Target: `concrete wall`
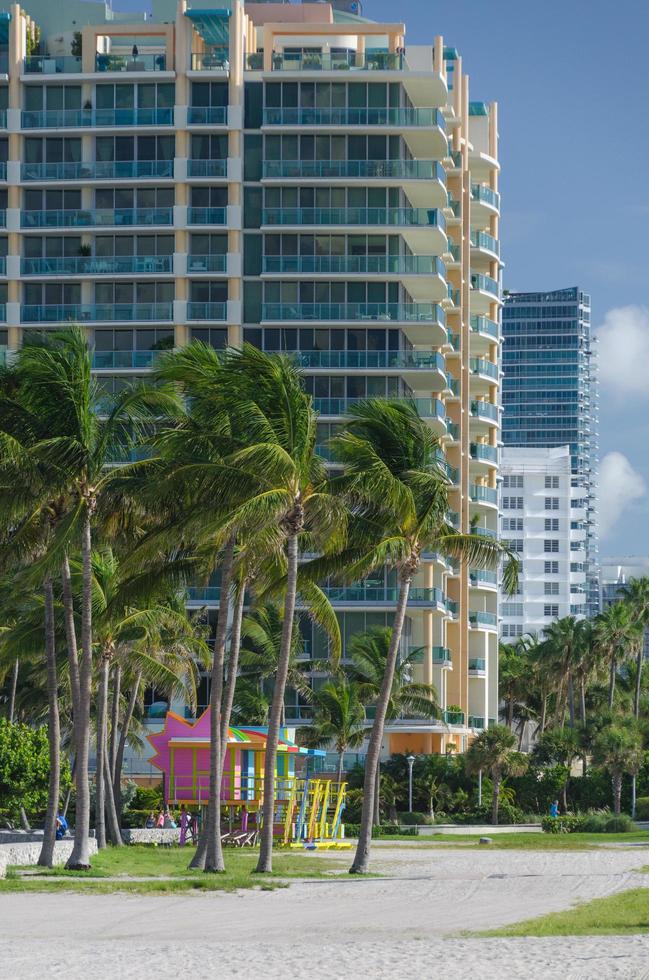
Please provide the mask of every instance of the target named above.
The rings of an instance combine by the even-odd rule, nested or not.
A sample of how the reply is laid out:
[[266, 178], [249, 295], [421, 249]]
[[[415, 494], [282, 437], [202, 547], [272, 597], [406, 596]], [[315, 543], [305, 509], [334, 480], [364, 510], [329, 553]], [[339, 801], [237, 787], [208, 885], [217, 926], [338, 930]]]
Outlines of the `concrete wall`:
[[[42, 837], [34, 835], [24, 835], [18, 839], [18, 835], [11, 835], [14, 839], [9, 842], [5, 842], [8, 835], [3, 834], [0, 846], [0, 878], [6, 877], [6, 870], [9, 865], [36, 865], [42, 847]], [[54, 865], [64, 865], [72, 851], [73, 839], [56, 842], [54, 856]], [[90, 840], [90, 856], [96, 854], [97, 850], [96, 840]]]

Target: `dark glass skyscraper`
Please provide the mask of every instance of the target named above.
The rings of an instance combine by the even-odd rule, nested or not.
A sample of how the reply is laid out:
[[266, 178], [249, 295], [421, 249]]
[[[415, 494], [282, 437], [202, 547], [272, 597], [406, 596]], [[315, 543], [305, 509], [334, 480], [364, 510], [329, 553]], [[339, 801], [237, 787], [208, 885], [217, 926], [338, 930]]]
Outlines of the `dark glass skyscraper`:
[[597, 372], [590, 317], [590, 296], [576, 287], [544, 293], [511, 293], [505, 296], [503, 312], [503, 414], [502, 435], [504, 446], [533, 447], [569, 446], [572, 466], [572, 498], [576, 516], [585, 514], [585, 520], [571, 520], [570, 535], [577, 540], [585, 530], [587, 573], [587, 612], [592, 615], [599, 609], [597, 557], [598, 531], [596, 504], [597, 434]]

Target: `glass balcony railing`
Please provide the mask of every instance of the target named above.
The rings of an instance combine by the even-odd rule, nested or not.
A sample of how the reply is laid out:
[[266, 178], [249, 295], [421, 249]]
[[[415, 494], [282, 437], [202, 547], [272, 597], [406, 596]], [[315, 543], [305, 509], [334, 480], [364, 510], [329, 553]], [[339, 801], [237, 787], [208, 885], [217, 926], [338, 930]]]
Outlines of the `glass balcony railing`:
[[500, 331], [499, 330], [499, 324], [483, 316], [470, 316], [470, 329], [474, 332], [485, 335], [491, 338], [498, 339]]
[[445, 317], [443, 309], [436, 303], [410, 303], [406, 304], [390, 303], [310, 303], [293, 304], [284, 303], [267, 303], [262, 305], [262, 321], [299, 321], [324, 320], [331, 321], [432, 322], [444, 325]]
[[461, 338], [459, 333], [448, 331], [448, 342], [452, 349], [459, 352], [461, 345]]
[[211, 254], [205, 255], [199, 254], [193, 255], [191, 254], [187, 256], [187, 271], [191, 273], [225, 273], [227, 269], [227, 254]]
[[481, 730], [485, 730], [485, 718], [481, 716], [468, 715], [468, 726], [475, 729]]
[[21, 224], [22, 228], [39, 227], [139, 226], [168, 225], [173, 224], [173, 207], [164, 208], [128, 208], [87, 210], [83, 209], [48, 210], [29, 210], [21, 211]]
[[22, 304], [21, 309], [21, 321], [29, 323], [84, 322], [109, 321], [107, 322], [168, 321], [172, 319], [173, 303], [139, 303], [129, 304], [121, 303], [119, 304], [63, 304], [59, 305], [39, 304]]
[[172, 255], [161, 256], [66, 256], [27, 258], [21, 258], [21, 274], [26, 276], [35, 275], [109, 275], [150, 274], [171, 274], [173, 266]]
[[449, 525], [455, 529], [459, 529], [460, 523], [459, 513], [455, 511], [449, 510], [446, 515], [446, 520]]
[[476, 201], [486, 204], [497, 209], [500, 207], [500, 194], [488, 186], [483, 184], [471, 184], [471, 198]]
[[482, 358], [470, 358], [469, 361], [470, 372], [473, 374], [478, 374], [486, 376], [494, 380], [498, 380], [498, 369], [497, 365]]
[[265, 108], [263, 114], [263, 125], [270, 126], [374, 126], [430, 128], [435, 126], [445, 131], [445, 120], [440, 110], [436, 108], [390, 107], [327, 107], [323, 108], [309, 107], [284, 107], [280, 108]]
[[498, 534], [497, 531], [487, 527], [477, 526], [472, 529], [472, 533], [474, 534], [494, 540], [498, 538]]
[[169, 126], [173, 124], [174, 107], [143, 107], [136, 108], [36, 110], [23, 110], [21, 116], [23, 128], [63, 128], [96, 127], [149, 126]]
[[487, 419], [497, 421], [499, 416], [498, 406], [487, 402], [477, 400], [471, 402], [470, 408], [472, 417]]
[[191, 58], [191, 68], [195, 71], [228, 71], [230, 66], [227, 52], [206, 51], [199, 53], [192, 53]]
[[495, 613], [484, 611], [469, 612], [469, 622], [471, 626], [475, 626], [496, 627], [497, 623], [497, 617]]
[[[376, 51], [361, 53], [351, 50], [335, 53], [295, 53], [272, 52], [272, 69], [279, 71], [330, 71], [347, 70], [354, 71], [375, 70], [397, 71], [406, 69], [407, 65], [404, 54], [399, 52]], [[248, 56], [248, 70], [263, 69], [263, 54], [259, 51]]]
[[439, 162], [422, 160], [268, 160], [263, 163], [263, 177], [269, 179], [340, 179], [368, 178], [393, 179], [436, 179], [445, 184], [446, 178], [444, 169]]
[[220, 600], [220, 587], [216, 586], [209, 586], [205, 587], [187, 587], [186, 594], [188, 601], [197, 602], [214, 602]]
[[7, 177], [7, 166], [6, 162], [0, 162], [0, 181], [6, 181]]
[[80, 73], [82, 70], [82, 60], [80, 56], [27, 55], [24, 60], [24, 74], [65, 74]]
[[470, 238], [472, 247], [488, 250], [493, 254], [500, 255], [500, 248], [498, 239], [485, 232], [472, 232]]
[[123, 55], [96, 53], [95, 68], [97, 72], [123, 72], [166, 71], [166, 57], [164, 53], [142, 53]]
[[443, 373], [445, 365], [443, 356], [435, 352], [423, 352], [406, 350], [400, 351], [381, 351], [369, 350], [351, 351], [327, 350], [325, 351], [276, 352], [286, 354], [295, 359], [301, 368], [308, 369], [361, 369], [365, 370], [398, 368], [406, 370], [439, 371]]
[[173, 178], [173, 160], [118, 160], [113, 161], [84, 161], [49, 163], [23, 163], [21, 167], [21, 181], [27, 181], [91, 180], [102, 179], [142, 179]]
[[6, 276], [6, 256], [0, 256], [0, 276]]
[[453, 441], [457, 441], [459, 438], [460, 428], [458, 424], [453, 422], [448, 418], [446, 419], [447, 433]]
[[445, 277], [446, 271], [443, 261], [437, 256], [407, 255], [344, 255], [268, 255], [263, 257], [262, 269], [265, 274], [369, 274], [420, 275]]
[[227, 125], [228, 113], [227, 106], [189, 106], [187, 110], [187, 120], [190, 125], [219, 125], [223, 126]]
[[93, 351], [93, 369], [97, 370], [134, 369], [151, 368], [162, 351], [156, 350], [144, 350], [140, 351], [128, 350], [98, 351]]
[[442, 720], [448, 725], [456, 726], [463, 725], [465, 717], [464, 712], [458, 711], [444, 710], [442, 713]]
[[461, 251], [460, 246], [454, 244], [449, 241], [447, 250], [451, 257], [453, 262], [459, 262], [461, 258]]
[[225, 225], [226, 221], [227, 211], [226, 207], [189, 207], [187, 213], [187, 218], [188, 224], [203, 225]]
[[[315, 397], [313, 401], [315, 410], [323, 415], [334, 416], [344, 416], [350, 406], [364, 400], [359, 398], [323, 398]], [[441, 400], [433, 398], [415, 398], [409, 399], [414, 405], [422, 418], [431, 418], [444, 419], [444, 406]]]
[[386, 208], [382, 207], [370, 208], [319, 208], [309, 207], [307, 208], [265, 208], [262, 212], [262, 225], [352, 225], [422, 227], [434, 227], [445, 231], [445, 218], [439, 209], [411, 208]]
[[470, 455], [472, 459], [483, 461], [496, 463], [498, 459], [498, 452], [497, 448], [489, 445], [478, 443], [470, 443]]
[[187, 173], [189, 177], [206, 178], [212, 177], [217, 178], [225, 178], [227, 175], [227, 159], [188, 159], [187, 164]]
[[151, 448], [144, 446], [133, 447], [118, 446], [110, 448], [107, 463], [120, 464], [138, 462], [150, 458], [151, 454]]
[[470, 584], [476, 586], [483, 584], [491, 586], [497, 586], [497, 572], [484, 569], [472, 569], [469, 573]]
[[[366, 602], [397, 603], [400, 589], [383, 585], [369, 586], [361, 585], [359, 586], [327, 586], [323, 590], [331, 602]], [[410, 589], [409, 596], [409, 603], [427, 605], [448, 606], [448, 601], [440, 588], [419, 588], [415, 587]]]
[[214, 321], [225, 321], [227, 318], [227, 302], [198, 302], [190, 301], [187, 305], [187, 320]]
[[432, 655], [433, 663], [440, 664], [452, 662], [452, 654], [449, 648], [438, 646], [434, 646], [432, 649]]
[[0, 322], [6, 322], [6, 304], [0, 304]]
[[500, 295], [500, 286], [498, 281], [489, 276], [481, 274], [471, 274], [471, 289], [487, 292], [498, 298]]

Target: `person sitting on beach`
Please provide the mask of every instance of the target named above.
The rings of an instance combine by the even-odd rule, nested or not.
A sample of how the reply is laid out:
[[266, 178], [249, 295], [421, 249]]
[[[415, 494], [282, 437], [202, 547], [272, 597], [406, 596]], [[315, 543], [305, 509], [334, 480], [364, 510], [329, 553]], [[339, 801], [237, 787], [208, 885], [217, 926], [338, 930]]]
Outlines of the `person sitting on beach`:
[[173, 818], [171, 812], [167, 809], [164, 814], [163, 825], [164, 829], [175, 829], [177, 825]]
[[64, 837], [68, 829], [68, 824], [65, 816], [59, 813], [56, 818], [56, 827], [55, 836], [56, 840], [62, 840]]
[[157, 828], [163, 829], [165, 822], [165, 813], [164, 809], [161, 809], [158, 815], [156, 823]]
[[558, 800], [554, 800], [550, 805], [549, 809], [549, 813], [550, 817], [555, 818], [559, 816], [559, 807]]
[[151, 829], [155, 828], [156, 824], [156, 820], [155, 815], [153, 811], [151, 811], [145, 822], [145, 829]]

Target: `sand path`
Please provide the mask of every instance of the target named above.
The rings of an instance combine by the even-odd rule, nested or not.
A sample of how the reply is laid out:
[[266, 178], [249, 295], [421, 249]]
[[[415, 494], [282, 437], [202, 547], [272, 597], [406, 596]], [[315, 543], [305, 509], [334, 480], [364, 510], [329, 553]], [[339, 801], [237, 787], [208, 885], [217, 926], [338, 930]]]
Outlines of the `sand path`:
[[649, 936], [570, 939], [443, 939], [461, 930], [490, 928], [570, 906], [576, 902], [639, 886], [649, 887], [649, 876], [636, 870], [649, 862], [649, 849], [555, 852], [385, 848], [376, 849], [375, 871], [384, 870], [391, 878], [325, 880], [292, 883], [288, 889], [266, 892], [182, 895], [173, 897], [118, 895], [109, 896], [0, 894], [0, 963], [11, 967], [0, 975], [16, 978], [94, 978], [205, 976], [294, 980], [355, 980], [366, 977], [417, 980], [426, 977], [528, 978], [559, 970], [562, 978], [649, 977]]

